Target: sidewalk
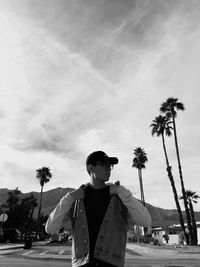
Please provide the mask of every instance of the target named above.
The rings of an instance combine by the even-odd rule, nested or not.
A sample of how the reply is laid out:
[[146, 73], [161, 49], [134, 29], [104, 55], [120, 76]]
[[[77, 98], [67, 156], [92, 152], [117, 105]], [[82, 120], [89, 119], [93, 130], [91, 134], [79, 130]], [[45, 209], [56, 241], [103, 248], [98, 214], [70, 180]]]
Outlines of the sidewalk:
[[4, 243], [0, 243], [0, 250], [15, 249], [19, 248], [23, 248], [24, 247], [24, 243], [19, 244], [15, 243], [10, 243], [6, 244]]
[[[23, 242], [19, 243], [0, 243], [0, 250], [13, 249], [24, 248], [25, 243]], [[32, 244], [32, 246], [40, 246], [47, 245], [47, 241], [33, 241]]]
[[184, 257], [191, 258], [196, 257], [200, 259], [200, 246], [194, 246], [178, 247], [174, 246], [176, 245], [171, 246], [165, 245], [167, 246], [157, 246], [149, 244], [139, 243], [134, 243], [128, 242], [127, 244], [127, 248], [132, 250], [137, 253], [143, 256], [143, 257], [158, 258], [170, 258], [176, 258], [182, 256], [180, 257], [186, 258]]

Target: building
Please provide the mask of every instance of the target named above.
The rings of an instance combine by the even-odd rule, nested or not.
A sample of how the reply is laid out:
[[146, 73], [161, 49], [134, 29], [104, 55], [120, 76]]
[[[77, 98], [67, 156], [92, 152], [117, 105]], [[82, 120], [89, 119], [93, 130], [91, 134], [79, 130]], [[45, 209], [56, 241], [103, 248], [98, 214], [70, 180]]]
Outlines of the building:
[[[160, 227], [152, 228], [152, 234], [153, 238], [158, 240], [158, 244], [162, 245], [163, 244], [180, 244], [183, 239], [182, 231], [181, 226], [180, 224], [174, 224], [167, 227]], [[196, 222], [197, 227], [197, 231], [198, 245], [200, 245], [200, 221], [198, 222]], [[187, 226], [186, 223], [185, 226]]]

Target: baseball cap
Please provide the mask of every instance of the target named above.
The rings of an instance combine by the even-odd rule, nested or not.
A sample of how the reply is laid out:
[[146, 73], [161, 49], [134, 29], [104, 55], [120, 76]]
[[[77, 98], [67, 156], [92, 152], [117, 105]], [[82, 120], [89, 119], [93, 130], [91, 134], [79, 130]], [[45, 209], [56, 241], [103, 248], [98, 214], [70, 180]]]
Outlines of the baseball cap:
[[88, 166], [90, 164], [94, 164], [99, 161], [102, 162], [109, 162], [114, 165], [118, 163], [118, 158], [116, 157], [109, 157], [105, 152], [101, 151], [96, 151], [88, 155], [88, 156], [86, 160], [86, 165]]

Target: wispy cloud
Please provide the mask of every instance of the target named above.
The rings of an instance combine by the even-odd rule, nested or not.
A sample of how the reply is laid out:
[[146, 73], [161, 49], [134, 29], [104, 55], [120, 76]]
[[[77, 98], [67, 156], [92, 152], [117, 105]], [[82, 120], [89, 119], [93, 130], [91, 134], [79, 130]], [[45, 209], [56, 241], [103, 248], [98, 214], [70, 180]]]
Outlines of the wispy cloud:
[[[177, 123], [186, 187], [190, 186], [194, 190], [200, 186], [198, 177], [197, 162], [198, 154], [196, 149], [199, 145], [199, 88], [200, 84], [198, 59], [200, 38], [199, 15], [199, 2], [194, 0], [190, 1], [131, 1], [127, 0], [103, 1], [88, 0], [83, 2], [77, 1], [21, 1], [4, 1], [0, 2], [0, 87], [1, 165], [2, 174], [0, 187], [18, 187], [25, 191], [40, 190], [35, 178], [35, 170], [45, 165], [52, 169], [53, 175], [51, 182], [46, 185], [46, 190], [58, 186], [76, 187], [88, 180], [85, 168], [85, 157], [92, 151], [98, 149], [104, 150], [109, 154], [119, 156], [120, 164], [114, 169], [112, 181], [121, 179], [121, 183], [127, 186], [139, 197], [139, 191], [137, 171], [132, 168], [133, 148], [140, 145], [147, 152], [149, 160], [143, 176], [146, 201], [155, 205], [167, 208], [175, 207], [169, 182], [166, 174], [164, 157], [160, 139], [152, 138], [149, 126], [154, 117], [158, 115], [160, 103], [170, 96], [178, 97], [185, 105], [186, 111], [178, 115]], [[173, 137], [167, 140], [168, 151], [173, 168], [178, 191], [180, 191]]]

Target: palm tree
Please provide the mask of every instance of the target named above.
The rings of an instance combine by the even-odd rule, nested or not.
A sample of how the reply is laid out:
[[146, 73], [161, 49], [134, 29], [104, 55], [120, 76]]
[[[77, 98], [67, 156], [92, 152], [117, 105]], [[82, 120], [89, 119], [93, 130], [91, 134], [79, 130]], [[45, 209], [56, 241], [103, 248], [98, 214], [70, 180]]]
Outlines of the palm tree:
[[180, 176], [181, 186], [183, 198], [185, 209], [186, 214], [187, 222], [190, 238], [191, 240], [192, 238], [192, 228], [189, 210], [188, 208], [186, 196], [184, 183], [183, 179], [182, 170], [180, 159], [180, 155], [179, 151], [177, 133], [176, 128], [176, 124], [175, 119], [177, 115], [177, 114], [176, 110], [180, 110], [184, 111], [185, 109], [183, 103], [179, 102], [178, 103], [178, 98], [173, 98], [171, 97], [161, 104], [160, 110], [161, 112], [166, 114], [166, 118], [167, 117], [172, 119], [174, 134], [174, 138], [176, 151], [178, 163], [179, 174]]
[[[173, 128], [171, 125], [172, 122], [170, 121], [168, 117], [160, 115], [153, 120], [151, 125], [149, 126], [152, 127], [152, 131], [151, 132], [153, 137], [156, 134], [157, 137], [161, 136], [162, 138], [162, 143], [165, 157], [166, 163], [167, 168], [166, 168], [171, 185], [174, 196], [175, 201], [180, 222], [182, 230], [184, 233], [187, 238], [187, 236], [185, 230], [184, 220], [183, 217], [178, 197], [177, 191], [175, 186], [174, 179], [172, 173], [171, 167], [169, 164], [169, 162], [166, 147], [165, 143], [165, 139], [164, 134], [167, 136], [171, 136], [172, 135], [171, 130], [173, 130]], [[187, 244], [188, 242], [190, 240], [187, 240]]]
[[[36, 179], [38, 179], [41, 186], [40, 199], [38, 212], [37, 221], [37, 228], [38, 226], [39, 218], [40, 218], [42, 202], [43, 190], [44, 184], [46, 184], [51, 179], [52, 175], [50, 171], [50, 168], [46, 167], [42, 167], [42, 168], [36, 170]], [[37, 230], [35, 231], [37, 232]], [[37, 233], [35, 234], [37, 235]]]
[[[193, 203], [195, 203], [195, 205], [198, 201], [198, 197], [199, 199], [200, 197], [195, 191], [187, 190], [186, 191], [186, 196], [189, 208], [191, 218], [192, 222], [193, 232], [193, 238], [192, 242], [193, 241], [192, 245], [197, 245], [198, 243], [197, 233], [197, 229], [195, 215], [193, 207]], [[180, 199], [183, 199], [183, 196], [181, 196]]]
[[148, 161], [146, 152], [140, 147], [138, 147], [134, 149], [134, 153], [135, 157], [133, 158], [133, 162], [132, 167], [134, 167], [138, 169], [138, 173], [140, 186], [141, 200], [141, 201], [145, 207], [145, 201], [143, 185], [142, 178], [142, 169], [145, 168], [145, 163]]

